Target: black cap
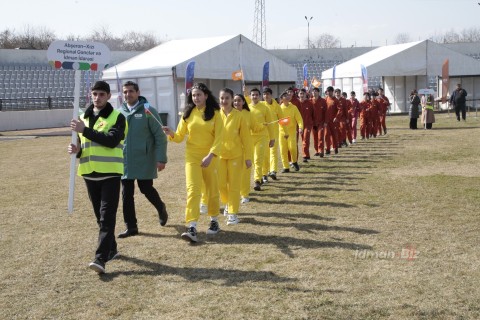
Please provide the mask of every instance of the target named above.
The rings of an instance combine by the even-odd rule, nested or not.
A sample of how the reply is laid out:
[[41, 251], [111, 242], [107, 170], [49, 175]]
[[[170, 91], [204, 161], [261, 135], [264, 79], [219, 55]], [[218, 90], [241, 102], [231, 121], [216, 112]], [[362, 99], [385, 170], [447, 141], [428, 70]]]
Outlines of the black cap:
[[110, 93], [110, 87], [108, 83], [104, 81], [97, 81], [91, 89], [92, 91], [95, 90], [105, 91], [107, 94]]

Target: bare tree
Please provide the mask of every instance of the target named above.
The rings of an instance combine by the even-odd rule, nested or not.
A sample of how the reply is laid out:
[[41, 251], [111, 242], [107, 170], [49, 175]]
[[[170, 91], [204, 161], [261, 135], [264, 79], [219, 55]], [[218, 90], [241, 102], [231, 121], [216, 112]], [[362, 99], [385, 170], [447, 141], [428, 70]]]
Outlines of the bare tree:
[[15, 30], [6, 29], [0, 32], [0, 48], [9, 49], [13, 49], [17, 47], [17, 40], [14, 31]]
[[131, 51], [144, 51], [152, 48], [156, 46], [161, 43], [152, 33], [141, 33], [133, 31], [126, 33], [121, 37], [122, 41], [122, 50]]
[[475, 42], [480, 41], [480, 29], [478, 28], [473, 27], [468, 29], [463, 29], [460, 33], [460, 37], [462, 42]]
[[395, 44], [401, 44], [411, 42], [411, 38], [409, 34], [407, 33], [400, 33], [396, 35], [395, 40]]
[[446, 32], [443, 36], [443, 43], [455, 43], [460, 42], [461, 36], [452, 29], [451, 30]]
[[341, 43], [339, 39], [332, 35], [327, 33], [323, 33], [318, 36], [312, 41], [311, 40], [310, 47], [313, 48], [339, 48]]
[[87, 41], [94, 41], [103, 43], [111, 50], [121, 50], [122, 44], [122, 39], [114, 36], [109, 30], [107, 26], [102, 26], [98, 29], [94, 29], [85, 39]]

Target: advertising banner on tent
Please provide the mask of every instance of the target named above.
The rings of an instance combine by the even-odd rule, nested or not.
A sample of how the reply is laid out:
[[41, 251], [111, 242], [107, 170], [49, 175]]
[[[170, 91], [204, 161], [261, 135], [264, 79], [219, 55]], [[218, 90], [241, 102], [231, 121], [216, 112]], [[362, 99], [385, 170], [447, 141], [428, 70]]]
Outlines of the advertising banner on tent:
[[190, 61], [187, 65], [186, 69], [185, 80], [185, 94], [188, 95], [191, 88], [192, 88], [194, 80], [194, 75], [195, 61]]
[[306, 62], [303, 67], [303, 85], [304, 89], [308, 89], [308, 65]]
[[269, 86], [269, 61], [266, 61], [263, 67], [263, 71], [262, 86], [264, 88]]
[[363, 65], [361, 65], [362, 85], [363, 83], [363, 93], [368, 92], [368, 76], [366, 67]]

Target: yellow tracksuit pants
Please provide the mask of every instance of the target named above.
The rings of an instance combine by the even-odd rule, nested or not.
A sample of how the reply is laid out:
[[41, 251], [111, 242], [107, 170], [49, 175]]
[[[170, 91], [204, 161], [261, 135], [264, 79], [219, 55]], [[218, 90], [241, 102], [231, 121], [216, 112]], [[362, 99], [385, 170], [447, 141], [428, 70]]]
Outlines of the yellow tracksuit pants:
[[218, 158], [214, 157], [207, 168], [201, 168], [201, 162], [205, 154], [202, 155], [189, 155], [186, 160], [185, 167], [186, 180], [187, 200], [185, 216], [186, 223], [198, 221], [200, 214], [199, 210], [201, 197], [202, 197], [202, 183], [205, 182], [205, 193], [207, 201], [208, 211], [209, 216], [219, 216], [219, 200], [218, 177]]
[[288, 169], [289, 167], [288, 152], [290, 152], [292, 162], [297, 162], [298, 160], [297, 143], [297, 134], [295, 129], [288, 131], [288, 137], [287, 139], [283, 136], [279, 138], [280, 140], [280, 151], [281, 155], [282, 165], [284, 169]]
[[224, 159], [220, 158], [219, 170], [218, 179], [220, 195], [220, 200], [228, 206], [228, 214], [237, 214], [239, 209], [240, 201], [240, 191], [241, 187], [244, 163], [243, 156], [238, 158], [230, 159]]
[[253, 165], [254, 169], [254, 181], [261, 181], [262, 175], [263, 165], [266, 149], [268, 146], [268, 135], [253, 135], [252, 138], [254, 149]]

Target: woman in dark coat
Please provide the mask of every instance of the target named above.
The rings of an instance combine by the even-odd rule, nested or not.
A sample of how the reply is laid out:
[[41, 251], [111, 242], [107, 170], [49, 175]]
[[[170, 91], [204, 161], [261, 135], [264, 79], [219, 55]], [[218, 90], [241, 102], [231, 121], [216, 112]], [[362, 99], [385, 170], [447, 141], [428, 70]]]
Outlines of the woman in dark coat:
[[410, 124], [410, 129], [417, 129], [417, 121], [419, 117], [419, 112], [420, 98], [418, 97], [417, 90], [413, 90], [411, 93], [410, 98], [410, 106], [409, 110]]

